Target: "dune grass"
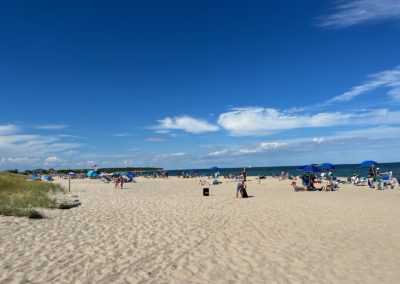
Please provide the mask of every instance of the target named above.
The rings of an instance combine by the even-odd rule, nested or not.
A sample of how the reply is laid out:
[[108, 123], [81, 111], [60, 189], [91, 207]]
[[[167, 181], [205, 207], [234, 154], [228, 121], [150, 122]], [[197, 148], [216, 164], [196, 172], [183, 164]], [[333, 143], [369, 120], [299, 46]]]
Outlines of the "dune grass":
[[37, 181], [28, 181], [28, 176], [8, 173], [0, 173], [0, 215], [13, 216], [24, 216], [32, 218], [39, 218], [40, 214], [34, 209], [39, 207], [44, 208], [51, 207], [49, 206], [55, 202], [49, 197], [49, 193], [53, 193], [62, 190], [61, 186], [53, 183]]

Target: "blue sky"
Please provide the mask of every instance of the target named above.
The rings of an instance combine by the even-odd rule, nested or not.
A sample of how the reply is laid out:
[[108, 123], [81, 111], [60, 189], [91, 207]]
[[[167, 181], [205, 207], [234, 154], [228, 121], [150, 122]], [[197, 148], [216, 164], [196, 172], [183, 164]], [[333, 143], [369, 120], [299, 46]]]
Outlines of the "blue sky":
[[310, 1], [282, 1], [2, 1], [0, 5], [0, 94], [0, 169], [56, 168], [85, 168], [96, 164], [100, 166], [160, 166], [168, 169], [181, 168], [293, 165], [322, 162], [343, 163], [357, 163], [369, 158], [384, 162], [399, 161], [400, 142], [400, 0]]

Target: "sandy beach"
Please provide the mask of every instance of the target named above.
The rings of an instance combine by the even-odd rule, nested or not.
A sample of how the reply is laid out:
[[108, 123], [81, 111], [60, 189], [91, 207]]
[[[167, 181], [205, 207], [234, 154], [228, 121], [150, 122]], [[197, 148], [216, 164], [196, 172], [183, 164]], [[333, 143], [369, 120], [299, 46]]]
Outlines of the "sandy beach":
[[400, 279], [400, 205], [400, 193], [399, 189], [379, 191], [344, 184], [338, 192], [294, 192], [288, 180], [280, 181], [272, 178], [259, 182], [251, 177], [247, 189], [250, 199], [235, 199], [235, 182], [223, 179], [221, 185], [210, 186], [210, 196], [204, 197], [197, 179], [137, 179], [137, 183], [125, 184], [124, 190], [115, 190], [113, 183], [105, 184], [99, 180], [72, 180], [72, 192], [83, 203], [80, 207], [68, 210], [42, 210], [47, 217], [42, 220], [0, 216], [0, 283], [399, 283]]

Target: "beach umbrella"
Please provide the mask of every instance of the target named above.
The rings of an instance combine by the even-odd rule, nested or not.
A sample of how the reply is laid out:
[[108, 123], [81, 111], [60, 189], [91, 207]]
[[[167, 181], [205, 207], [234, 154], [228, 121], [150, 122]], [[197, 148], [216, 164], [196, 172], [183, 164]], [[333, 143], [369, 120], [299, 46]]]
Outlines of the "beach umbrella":
[[97, 177], [98, 176], [98, 172], [94, 170], [90, 170], [89, 172], [88, 170], [87, 176], [90, 177]]
[[319, 165], [319, 168], [324, 169], [333, 169], [337, 168], [332, 164], [328, 163], [323, 163]]
[[319, 167], [312, 165], [304, 165], [306, 166], [301, 166], [296, 169], [302, 171], [307, 172], [319, 172], [321, 171]]
[[314, 165], [304, 165], [306, 166], [301, 166], [296, 169], [307, 173], [308, 179], [308, 186], [310, 186], [311, 182], [311, 173], [321, 172], [321, 169], [318, 167]]
[[71, 173], [68, 173], [68, 175], [73, 176], [77, 175], [73, 172], [69, 172]]
[[39, 177], [35, 174], [33, 174], [33, 176], [32, 174], [30, 178], [33, 180], [35, 180]]
[[361, 167], [369, 167], [373, 165], [374, 166], [378, 165], [378, 163], [374, 161], [368, 160], [363, 162], [358, 166]]
[[52, 181], [52, 177], [47, 175], [43, 175], [45, 176], [42, 176], [42, 179], [49, 181]]

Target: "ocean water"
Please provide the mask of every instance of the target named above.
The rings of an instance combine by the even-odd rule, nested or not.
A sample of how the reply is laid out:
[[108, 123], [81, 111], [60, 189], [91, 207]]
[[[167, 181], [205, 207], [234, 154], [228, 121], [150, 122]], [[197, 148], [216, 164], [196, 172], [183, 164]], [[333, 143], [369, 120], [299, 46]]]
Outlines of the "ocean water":
[[[280, 174], [282, 171], [287, 172], [292, 175], [298, 175], [302, 172], [297, 170], [297, 166], [282, 166], [278, 167], [257, 167], [245, 168], [249, 176], [271, 176], [274, 174]], [[332, 170], [334, 176], [343, 177], [347, 177], [355, 174], [366, 177], [368, 174], [368, 168], [360, 168], [358, 164], [344, 164], [342, 165], [336, 165], [335, 164], [336, 168]], [[378, 165], [381, 173], [387, 171], [392, 171], [394, 176], [398, 175], [400, 172], [400, 163], [383, 163]], [[223, 176], [227, 176], [230, 174], [236, 175], [244, 169], [242, 168], [221, 168], [217, 171]], [[196, 169], [196, 173], [199, 175], [203, 175], [205, 176], [210, 175], [215, 172], [208, 169]], [[168, 174], [171, 176], [177, 176], [179, 170], [168, 170]], [[181, 175], [185, 169], [181, 169]]]

